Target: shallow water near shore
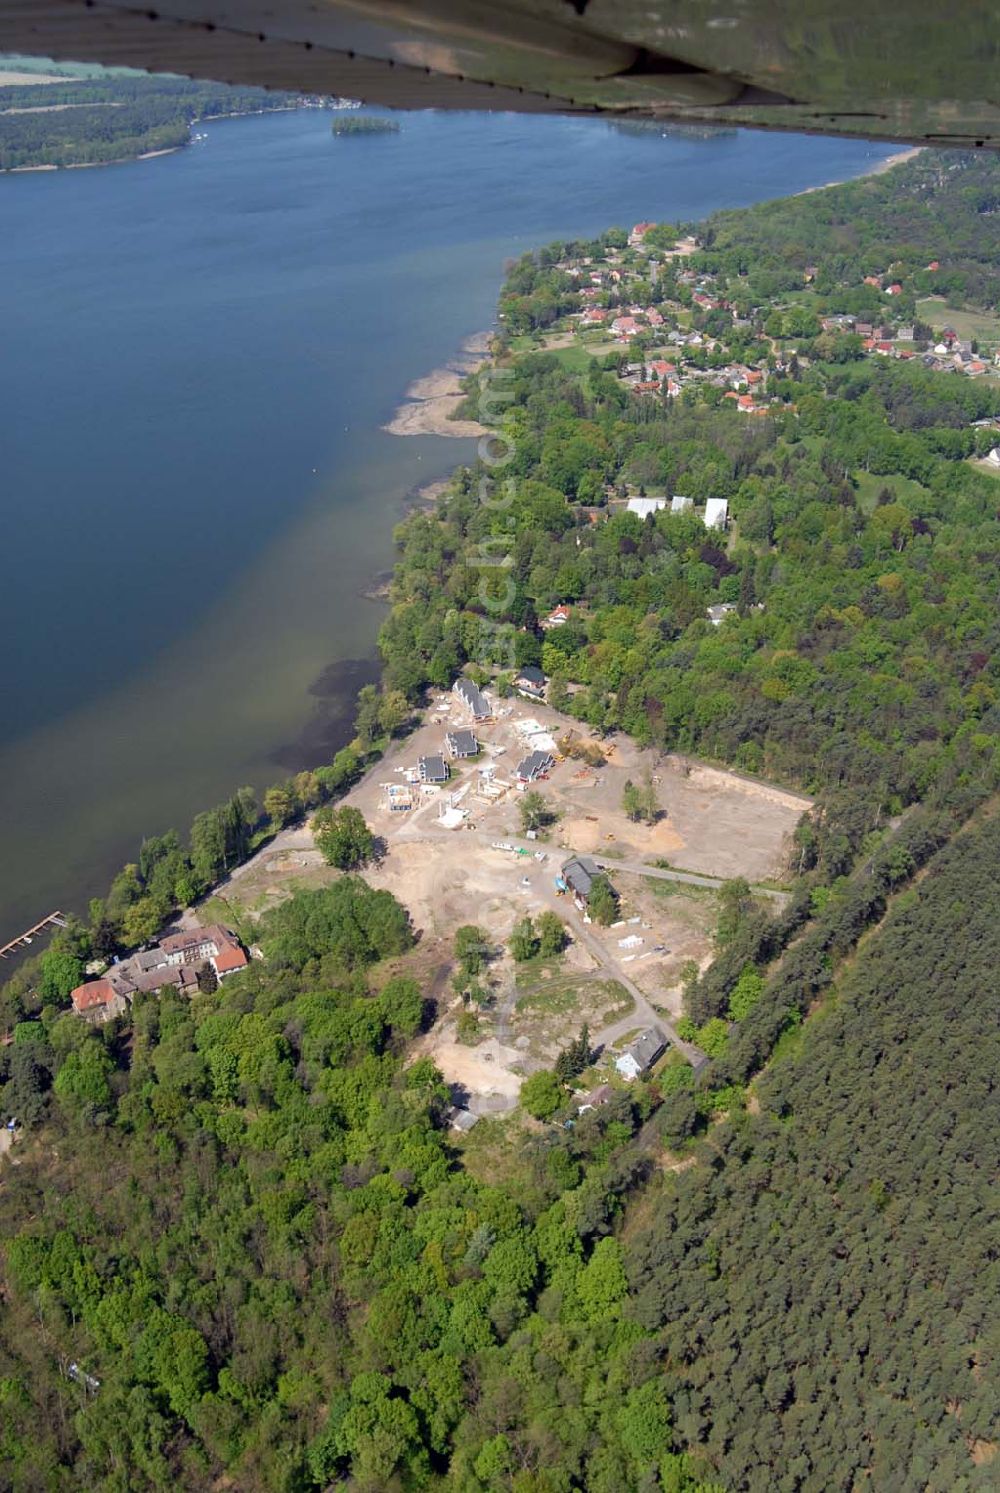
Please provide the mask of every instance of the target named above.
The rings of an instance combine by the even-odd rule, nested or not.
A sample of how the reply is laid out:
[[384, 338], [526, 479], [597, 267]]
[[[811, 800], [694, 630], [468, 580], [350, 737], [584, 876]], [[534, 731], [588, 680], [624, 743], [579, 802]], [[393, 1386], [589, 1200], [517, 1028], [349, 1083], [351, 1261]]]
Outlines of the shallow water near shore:
[[367, 595], [392, 561], [391, 534], [413, 492], [473, 455], [472, 440], [393, 436], [383, 429], [413, 381], [449, 363], [469, 336], [491, 325], [505, 260], [549, 239], [578, 237], [643, 218], [688, 218], [862, 172], [892, 152], [888, 145], [737, 133], [705, 141], [626, 137], [595, 121], [433, 114], [404, 118], [401, 134], [333, 140], [329, 115], [306, 111], [206, 124], [206, 142], [156, 160], [89, 171], [39, 173], [0, 178], [0, 452], [0, 664], [0, 942], [55, 907], [82, 911], [146, 834], [187, 827], [193, 815], [245, 782], [259, 786], [329, 756], [347, 738], [355, 690], [375, 673], [375, 636], [385, 605]]

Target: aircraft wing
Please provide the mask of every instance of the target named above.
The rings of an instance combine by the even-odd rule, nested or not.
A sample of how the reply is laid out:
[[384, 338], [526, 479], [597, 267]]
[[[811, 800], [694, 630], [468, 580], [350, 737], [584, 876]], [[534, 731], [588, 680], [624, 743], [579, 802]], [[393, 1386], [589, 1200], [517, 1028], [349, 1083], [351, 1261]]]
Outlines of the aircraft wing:
[[126, 66], [318, 94], [337, 94], [395, 107], [445, 107], [603, 114], [848, 134], [953, 146], [1000, 145], [1000, 84], [996, 83], [1000, 31], [998, 7], [983, 0], [958, 0], [956, 14], [939, 0], [875, 4], [868, 0], [147, 0], [0, 0], [0, 50]]

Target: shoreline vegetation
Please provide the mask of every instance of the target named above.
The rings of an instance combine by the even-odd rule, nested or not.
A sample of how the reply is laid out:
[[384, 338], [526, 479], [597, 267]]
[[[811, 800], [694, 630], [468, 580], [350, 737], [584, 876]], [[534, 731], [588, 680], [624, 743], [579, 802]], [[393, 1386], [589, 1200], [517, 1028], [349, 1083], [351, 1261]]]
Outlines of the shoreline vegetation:
[[[992, 1225], [999, 907], [1000, 665], [994, 637], [1000, 542], [995, 481], [972, 464], [1000, 435], [1000, 384], [958, 346], [946, 368], [920, 315], [930, 288], [993, 319], [1000, 315], [994, 236], [1000, 162], [947, 152], [816, 195], [539, 248], [509, 268], [488, 379], [467, 375], [467, 405], [498, 405], [507, 459], [476, 459], [401, 525], [379, 684], [360, 691], [354, 741], [329, 765], [267, 790], [262, 811], [247, 789], [195, 821], [186, 848], [173, 833], [148, 840], [102, 901], [3, 990], [2, 1104], [24, 1120], [17, 1171], [0, 1191], [5, 1300], [0, 1342], [5, 1411], [0, 1474], [12, 1486], [123, 1484], [140, 1489], [399, 1487], [427, 1493], [715, 1493], [772, 1483], [792, 1492], [858, 1486], [992, 1487], [999, 1440]], [[289, 824], [345, 792], [459, 675], [507, 699], [526, 669], [547, 680], [547, 703], [598, 753], [612, 735], [817, 795], [789, 838], [789, 894], [775, 911], [741, 877], [722, 885], [711, 960], [682, 970], [683, 1036], [710, 1058], [696, 1075], [675, 1051], [628, 1081], [595, 1065], [588, 1025], [521, 1087], [521, 1110], [464, 1129], [461, 1102], [419, 1039], [447, 1008], [476, 1035], [502, 957], [532, 969], [532, 918], [516, 925], [505, 953], [473, 923], [455, 928], [449, 962], [429, 964], [404, 904], [355, 874], [375, 846], [357, 809], [326, 815], [318, 827], [343, 875], [260, 910], [249, 930], [262, 956], [222, 985], [189, 998], [165, 989], [99, 1029], [68, 1015], [65, 1000], [85, 957], [155, 936], [163, 906], [187, 907]], [[688, 230], [694, 251], [670, 258]]]
[[45, 82], [27, 81], [28, 74], [11, 74], [20, 81], [8, 82], [0, 72], [0, 172], [7, 174], [121, 164], [158, 158], [192, 144], [196, 125], [210, 120], [308, 108], [336, 107], [339, 102], [284, 93], [193, 82], [183, 78], [115, 72], [98, 75], [49, 77]]
[[366, 115], [350, 115], [333, 120], [330, 131], [334, 137], [365, 136], [400, 133], [401, 125], [398, 120], [386, 117]]

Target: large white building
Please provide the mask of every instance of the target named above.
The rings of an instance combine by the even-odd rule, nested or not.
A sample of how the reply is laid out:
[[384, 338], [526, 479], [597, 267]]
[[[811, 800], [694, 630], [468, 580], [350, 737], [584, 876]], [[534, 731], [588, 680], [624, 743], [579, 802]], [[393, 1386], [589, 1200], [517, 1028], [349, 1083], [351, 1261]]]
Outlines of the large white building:
[[628, 500], [627, 511], [635, 514], [643, 519], [650, 515], [663, 510], [666, 506], [667, 498], [633, 497]]
[[709, 498], [706, 503], [704, 518], [705, 527], [711, 529], [726, 529], [728, 521], [728, 501], [716, 498]]

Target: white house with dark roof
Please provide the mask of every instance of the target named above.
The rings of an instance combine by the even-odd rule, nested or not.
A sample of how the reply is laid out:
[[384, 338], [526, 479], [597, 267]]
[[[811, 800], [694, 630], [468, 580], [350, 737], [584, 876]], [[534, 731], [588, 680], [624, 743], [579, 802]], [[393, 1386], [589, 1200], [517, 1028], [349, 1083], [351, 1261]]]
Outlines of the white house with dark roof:
[[631, 1082], [650, 1068], [666, 1049], [668, 1042], [661, 1030], [655, 1027], [644, 1030], [618, 1057], [615, 1064], [617, 1071]]
[[528, 665], [521, 669], [516, 676], [514, 683], [519, 693], [535, 700], [544, 699], [547, 679], [543, 671], [538, 666]]
[[517, 766], [517, 776], [520, 783], [531, 783], [547, 775], [555, 765], [554, 757], [548, 752], [543, 750], [536, 750], [529, 753]]
[[418, 771], [421, 783], [440, 784], [449, 780], [449, 768], [442, 756], [438, 755], [421, 756], [418, 760]]
[[465, 676], [460, 676], [453, 685], [453, 692], [465, 707], [475, 721], [488, 719], [492, 714], [491, 706], [485, 696], [473, 682]]
[[455, 759], [463, 759], [476, 756], [480, 749], [478, 738], [472, 729], [461, 729], [445, 734], [445, 747], [449, 755]]

